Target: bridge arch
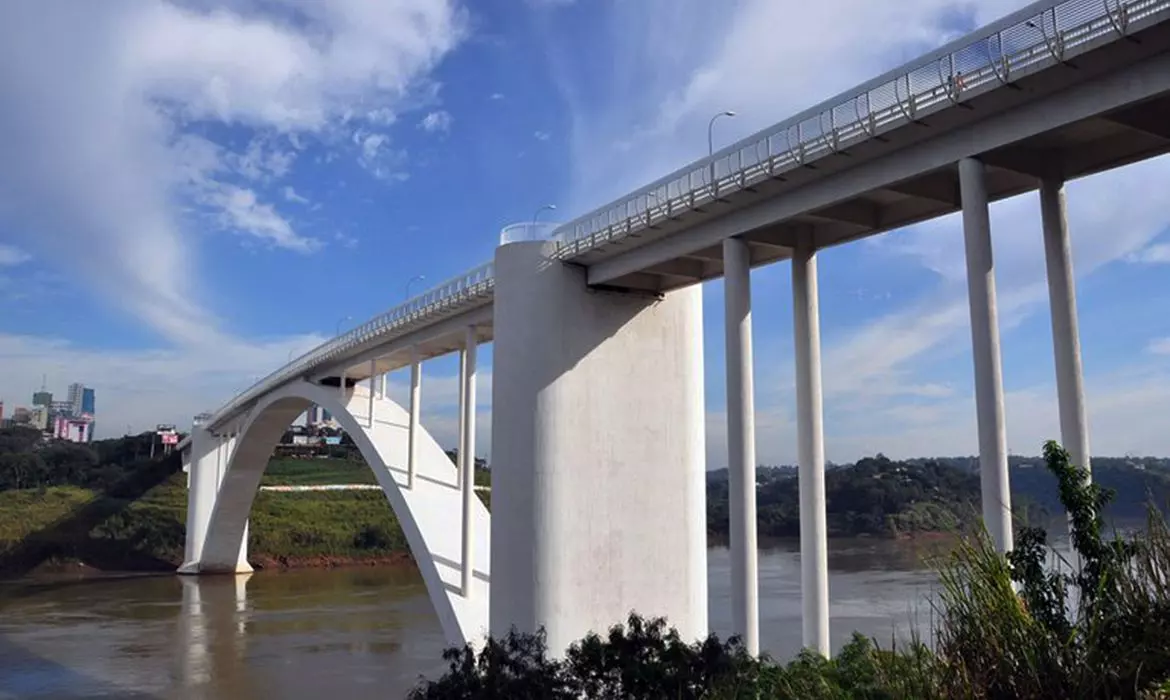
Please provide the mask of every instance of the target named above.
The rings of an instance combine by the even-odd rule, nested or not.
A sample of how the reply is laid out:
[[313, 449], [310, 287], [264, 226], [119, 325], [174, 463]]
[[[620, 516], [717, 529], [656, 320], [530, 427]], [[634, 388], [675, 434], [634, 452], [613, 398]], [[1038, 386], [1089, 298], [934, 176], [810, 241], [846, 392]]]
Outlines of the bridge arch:
[[259, 401], [235, 439], [214, 503], [198, 568], [200, 572], [235, 571], [252, 505], [273, 448], [289, 425], [313, 403], [329, 411], [351, 438], [377, 479], [402, 528], [448, 642], [457, 644], [480, 639], [487, 633], [490, 572], [490, 523], [488, 511], [477, 498], [473, 500], [474, 563], [471, 590], [466, 598], [460, 591], [461, 553], [461, 496], [456, 468], [439, 444], [421, 427], [417, 436], [417, 461], [413, 488], [407, 488], [408, 412], [390, 398], [373, 398], [374, 420], [369, 419], [370, 396], [364, 386], [348, 391], [343, 404], [339, 390], [298, 380], [275, 390]]

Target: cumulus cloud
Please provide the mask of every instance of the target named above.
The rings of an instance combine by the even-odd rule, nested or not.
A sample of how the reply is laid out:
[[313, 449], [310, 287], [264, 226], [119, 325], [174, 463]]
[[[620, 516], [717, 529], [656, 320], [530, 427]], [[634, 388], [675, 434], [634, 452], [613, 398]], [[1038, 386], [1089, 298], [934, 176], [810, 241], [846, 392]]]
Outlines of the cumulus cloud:
[[[0, 92], [6, 97], [0, 120], [0, 190], [7, 194], [0, 220], [47, 260], [67, 270], [173, 342], [206, 342], [219, 326], [217, 314], [203, 305], [197, 269], [201, 240], [187, 228], [180, 209], [186, 199], [223, 204], [222, 215], [277, 244], [304, 245], [266, 206], [249, 202], [239, 189], [207, 200], [208, 181], [238, 187], [237, 179], [269, 180], [282, 178], [294, 164], [297, 138], [326, 133], [367, 114], [385, 123], [464, 34], [465, 19], [450, 0], [404, 0], [393, 2], [279, 0], [261, 5], [250, 0], [200, 0], [180, 3], [121, 0], [97, 4], [49, 0], [35, 3], [4, 3], [0, 12]], [[259, 137], [240, 153], [189, 134], [188, 126], [214, 124], [251, 129]], [[290, 149], [280, 147], [279, 134], [289, 135]]]
[[314, 239], [298, 235], [288, 221], [277, 213], [272, 205], [259, 202], [254, 191], [230, 185], [223, 185], [219, 191], [211, 196], [211, 201], [222, 209], [222, 220], [225, 227], [256, 238], [278, 247], [302, 253], [308, 253], [317, 249], [321, 243]]
[[439, 110], [428, 113], [420, 122], [418, 126], [428, 133], [442, 132], [446, 132], [450, 129], [453, 119], [449, 112], [442, 110]]

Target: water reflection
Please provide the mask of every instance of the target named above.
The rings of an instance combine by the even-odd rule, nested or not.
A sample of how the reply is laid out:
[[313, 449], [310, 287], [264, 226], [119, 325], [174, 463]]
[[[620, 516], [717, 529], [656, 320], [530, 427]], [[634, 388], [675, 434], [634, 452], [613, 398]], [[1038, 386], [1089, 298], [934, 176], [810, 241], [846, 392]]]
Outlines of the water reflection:
[[221, 697], [221, 690], [228, 688], [235, 692], [253, 696], [259, 688], [249, 688], [251, 674], [244, 671], [247, 645], [247, 585], [253, 574], [244, 574], [239, 576], [197, 578], [181, 577], [182, 601], [177, 623], [178, 632], [175, 636], [173, 658], [179, 662], [174, 679], [178, 686], [190, 690], [189, 697]]
[[[194, 578], [169, 576], [83, 582], [51, 582], [14, 589], [0, 585], [0, 698], [257, 698], [399, 698], [423, 676], [435, 677], [445, 668], [440, 655], [446, 644], [419, 575], [412, 569], [370, 568]], [[833, 540], [830, 544], [831, 635], [838, 648], [855, 628], [888, 643], [893, 633], [904, 637], [916, 625], [925, 630], [929, 609], [926, 599], [936, 579], [926, 566], [931, 557], [945, 550], [945, 543], [905, 543], [876, 540]], [[788, 659], [799, 649], [801, 621], [799, 550], [796, 542], [765, 542], [760, 554], [761, 646], [775, 657]], [[729, 556], [724, 547], [709, 550], [709, 610], [713, 631], [726, 636], [730, 625]]]

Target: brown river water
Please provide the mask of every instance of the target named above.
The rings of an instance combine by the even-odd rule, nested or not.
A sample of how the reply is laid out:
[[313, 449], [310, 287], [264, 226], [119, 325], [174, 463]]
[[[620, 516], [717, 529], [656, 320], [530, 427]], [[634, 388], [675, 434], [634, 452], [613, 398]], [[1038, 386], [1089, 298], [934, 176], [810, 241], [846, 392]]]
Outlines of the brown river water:
[[[401, 698], [421, 678], [441, 675], [444, 640], [419, 575], [410, 567], [367, 568], [258, 573], [236, 577], [132, 576], [82, 580], [60, 577], [0, 585], [0, 698], [213, 698], [220, 700], [263, 698]], [[868, 540], [831, 540], [829, 561], [833, 645], [839, 648], [856, 629], [888, 645], [895, 630], [903, 639], [914, 625], [925, 631], [930, 615], [929, 595], [935, 583], [927, 558], [941, 549], [935, 544]], [[760, 549], [760, 645], [776, 658], [789, 659], [800, 647], [801, 621], [799, 557], [796, 542], [778, 542]], [[730, 617], [730, 564], [726, 548], [709, 550], [710, 619], [713, 631], [726, 636]]]

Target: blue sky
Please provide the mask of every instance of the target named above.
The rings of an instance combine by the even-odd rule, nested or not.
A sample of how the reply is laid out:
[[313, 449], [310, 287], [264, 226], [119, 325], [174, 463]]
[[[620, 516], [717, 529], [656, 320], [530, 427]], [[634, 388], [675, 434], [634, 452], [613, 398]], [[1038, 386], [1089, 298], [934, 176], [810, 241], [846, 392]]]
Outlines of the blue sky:
[[[717, 143], [738, 139], [1024, 5], [1020, 0], [909, 0], [893, 3], [835, 0], [794, 6], [767, 0], [606, 0], [386, 0], [203, 0], [84, 3], [44, 1], [0, 6], [0, 313], [0, 401], [25, 404], [45, 372], [52, 390], [80, 380], [98, 389], [99, 435], [191, 419], [309, 347], [399, 302], [416, 274], [433, 284], [491, 258], [499, 229], [553, 203], [564, 221], [705, 154], [707, 118], [728, 108], [739, 114], [717, 124]], [[952, 216], [820, 254], [827, 455], [838, 462], [868, 455], [969, 454], [976, 448], [969, 336], [959, 221]], [[1170, 235], [1170, 207], [1162, 196], [1170, 162], [1162, 158], [1068, 185], [1094, 454], [1170, 454], [1163, 417], [1170, 406]], [[1044, 438], [1058, 435], [1038, 207], [1034, 193], [993, 206], [1010, 448], [1034, 453]], [[789, 268], [781, 264], [754, 272], [758, 452], [762, 463], [791, 462], [795, 456]], [[705, 285], [709, 466], [724, 465], [722, 291], [718, 282]], [[424, 421], [441, 441], [452, 444], [456, 365], [448, 358], [426, 364]], [[490, 372], [481, 379], [480, 446], [490, 451]]]

